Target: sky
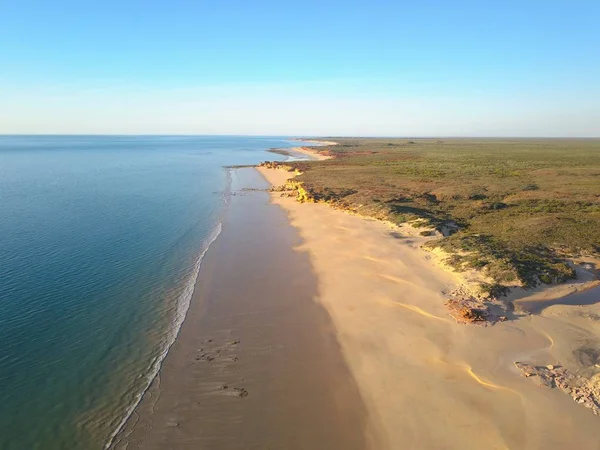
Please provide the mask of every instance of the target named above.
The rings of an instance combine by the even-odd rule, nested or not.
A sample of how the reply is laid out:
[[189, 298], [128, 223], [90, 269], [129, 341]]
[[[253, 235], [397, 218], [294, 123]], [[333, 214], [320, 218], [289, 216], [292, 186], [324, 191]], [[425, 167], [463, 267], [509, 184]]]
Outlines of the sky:
[[559, 136], [600, 137], [600, 1], [510, 0], [492, 1], [270, 0], [171, 0], [167, 1], [139, 0], [0, 0], [0, 134], [213, 134], [331, 136]]

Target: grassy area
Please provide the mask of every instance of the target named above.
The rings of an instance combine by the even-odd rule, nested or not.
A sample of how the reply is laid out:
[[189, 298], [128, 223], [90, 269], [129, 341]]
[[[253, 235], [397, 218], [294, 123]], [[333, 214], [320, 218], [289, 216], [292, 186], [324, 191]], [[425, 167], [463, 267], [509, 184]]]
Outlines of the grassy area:
[[341, 145], [323, 147], [319, 150], [335, 155], [334, 159], [316, 162], [298, 162], [290, 164], [304, 173], [295, 179], [300, 182], [310, 198], [317, 201], [326, 201], [362, 214], [392, 221], [399, 224], [423, 218], [420, 222], [448, 232], [449, 236], [429, 243], [453, 254], [449, 262], [459, 269], [477, 268], [484, 270], [495, 282], [487, 288], [493, 294], [502, 293], [502, 286], [518, 283], [526, 286], [565, 280], [575, 276], [573, 269], [563, 259], [583, 254], [600, 255], [600, 140], [586, 139], [523, 140], [475, 139], [332, 139]]

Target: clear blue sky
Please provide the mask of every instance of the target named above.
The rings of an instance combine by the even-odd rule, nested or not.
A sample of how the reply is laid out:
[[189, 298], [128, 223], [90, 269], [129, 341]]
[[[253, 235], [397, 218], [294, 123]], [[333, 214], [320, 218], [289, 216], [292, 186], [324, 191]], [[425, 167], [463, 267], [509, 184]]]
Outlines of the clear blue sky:
[[600, 2], [596, 1], [351, 1], [181, 1], [81, 1], [1, 0], [0, 5], [0, 133], [155, 133], [324, 135], [485, 136], [600, 136]]

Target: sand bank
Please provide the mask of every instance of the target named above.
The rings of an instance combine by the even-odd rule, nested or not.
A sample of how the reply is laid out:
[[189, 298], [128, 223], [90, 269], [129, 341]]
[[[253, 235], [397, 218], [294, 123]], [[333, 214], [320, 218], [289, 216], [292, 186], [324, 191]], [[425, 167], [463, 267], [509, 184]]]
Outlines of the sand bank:
[[[600, 419], [560, 390], [538, 386], [533, 379], [523, 377], [514, 365], [516, 361], [542, 365], [562, 365], [571, 371], [591, 377], [598, 371], [600, 340], [600, 308], [598, 304], [548, 306], [538, 314], [520, 317], [488, 327], [459, 325], [450, 318], [444, 304], [446, 294], [455, 288], [460, 278], [435, 264], [431, 255], [419, 248], [427, 238], [404, 234], [383, 223], [354, 216], [322, 204], [302, 204], [273, 192], [272, 201], [284, 209], [304, 242], [296, 250], [308, 255], [318, 280], [318, 301], [329, 313], [336, 328], [343, 355], [355, 379], [368, 413], [367, 432], [377, 449], [465, 449], [469, 448], [554, 449], [576, 448], [597, 450], [600, 439]], [[290, 173], [261, 167], [260, 172], [273, 185], [283, 184]]]
[[337, 142], [324, 140], [312, 139], [293, 139], [298, 141], [303, 142], [311, 143], [316, 145], [321, 146], [340, 145]]
[[289, 156], [295, 159], [300, 159], [304, 160], [308, 159], [313, 160], [324, 160], [331, 159], [331, 156], [319, 152], [313, 148], [309, 147], [295, 147], [291, 148], [275, 148], [268, 150], [273, 153], [282, 155]]
[[307, 156], [312, 159], [317, 160], [324, 160], [331, 159], [331, 156], [320, 153], [316, 150], [309, 147], [295, 147], [291, 149], [289, 149], [296, 153], [298, 153]]
[[232, 171], [234, 196], [230, 197], [222, 233], [210, 249], [203, 262], [190, 308], [177, 339], [165, 360], [158, 376], [118, 438], [116, 449], [205, 449], [210, 450], [261, 449], [363, 449], [367, 446], [364, 433], [366, 420], [365, 406], [341, 354], [335, 330], [326, 311], [314, 298], [318, 295], [316, 281], [307, 255], [292, 249], [302, 245], [300, 237], [289, 224], [285, 212], [270, 203], [267, 192], [244, 190], [268, 187], [265, 182], [252, 168]]

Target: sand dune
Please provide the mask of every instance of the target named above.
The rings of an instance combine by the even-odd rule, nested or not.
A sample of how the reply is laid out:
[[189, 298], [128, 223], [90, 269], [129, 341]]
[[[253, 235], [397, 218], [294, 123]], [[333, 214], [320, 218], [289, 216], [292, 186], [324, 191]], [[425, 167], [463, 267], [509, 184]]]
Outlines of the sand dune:
[[[567, 448], [596, 449], [600, 446], [600, 419], [561, 391], [538, 386], [532, 379], [521, 376], [513, 362], [520, 361], [543, 365], [560, 363], [573, 372], [590, 376], [598, 371], [596, 349], [600, 348], [600, 308], [599, 304], [549, 306], [537, 315], [527, 315], [492, 326], [458, 325], [450, 318], [444, 305], [444, 292], [450, 292], [460, 280], [457, 276], [437, 266], [429, 254], [419, 248], [426, 238], [418, 236], [405, 237], [385, 224], [351, 215], [322, 204], [302, 204], [273, 192], [271, 200], [286, 210], [292, 225], [298, 229], [304, 242], [295, 250], [308, 253], [318, 279], [319, 293], [317, 300], [328, 311], [336, 328], [343, 354], [368, 409], [368, 435], [373, 449], [417, 449], [563, 449]], [[283, 184], [290, 173], [260, 168], [260, 172], [273, 185]]]

